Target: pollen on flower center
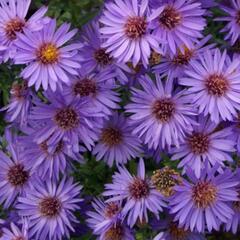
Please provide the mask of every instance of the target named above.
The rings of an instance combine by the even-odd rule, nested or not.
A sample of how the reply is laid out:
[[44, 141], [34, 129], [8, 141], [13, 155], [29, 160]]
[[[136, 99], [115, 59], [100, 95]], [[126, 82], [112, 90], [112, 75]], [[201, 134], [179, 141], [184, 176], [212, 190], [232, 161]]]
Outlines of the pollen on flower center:
[[207, 152], [209, 147], [210, 142], [209, 139], [208, 135], [206, 135], [202, 133], [193, 133], [188, 139], [188, 143], [192, 152], [196, 154], [202, 154]]
[[172, 117], [175, 111], [175, 107], [173, 101], [172, 103], [171, 99], [166, 98], [164, 99], [160, 99], [156, 101], [153, 105], [152, 111], [155, 118], [161, 121], [162, 122], [168, 122]]
[[130, 17], [127, 21], [125, 25], [125, 32], [128, 37], [133, 40], [140, 38], [146, 33], [147, 26], [147, 22], [146, 22], [145, 18], [136, 16], [138, 17]]
[[108, 204], [107, 205], [105, 209], [105, 215], [106, 217], [110, 218], [116, 215], [120, 210], [119, 205], [113, 202], [112, 202]]
[[185, 47], [184, 52], [181, 52], [179, 49], [177, 54], [173, 59], [174, 64], [179, 65], [187, 65], [190, 61], [193, 55], [193, 51], [187, 48], [186, 49]]
[[151, 66], [153, 66], [159, 64], [160, 64], [161, 60], [161, 56], [162, 58], [161, 54], [158, 53], [154, 51], [152, 51], [150, 57], [149, 61]]
[[112, 61], [113, 60], [109, 53], [107, 53], [105, 49], [101, 48], [97, 50], [96, 50], [94, 54], [94, 57], [95, 59], [98, 63], [99, 64], [102, 66], [104, 66], [109, 65]]
[[58, 61], [59, 55], [59, 51], [55, 44], [49, 43], [45, 43], [38, 49], [37, 54], [37, 56], [40, 62], [44, 64], [52, 64]]
[[105, 238], [103, 239], [108, 240], [121, 240], [123, 239], [124, 231], [123, 227], [119, 224], [115, 224], [117, 225], [113, 225], [109, 230], [107, 230], [104, 236]]
[[172, 239], [181, 240], [185, 240], [189, 233], [189, 231], [185, 230], [182, 228], [178, 227], [178, 225], [176, 223], [172, 222], [169, 225], [169, 232], [171, 236]]
[[13, 19], [8, 22], [7, 23], [5, 27], [5, 31], [6, 35], [9, 40], [15, 40], [16, 38], [16, 33], [18, 32], [22, 32], [24, 25], [25, 27], [25, 22], [19, 18], [15, 18]]
[[192, 189], [192, 197], [196, 206], [199, 208], [206, 208], [216, 201], [217, 193], [217, 189], [212, 183], [206, 182], [198, 182]]
[[108, 127], [108, 128], [103, 129], [101, 136], [101, 138], [102, 142], [110, 146], [113, 146], [119, 144], [122, 140], [122, 134], [120, 130], [112, 127]]
[[150, 192], [149, 186], [146, 180], [141, 179], [139, 178], [135, 178], [133, 182], [131, 183], [129, 187], [129, 191], [131, 195], [134, 199], [139, 200], [139, 199], [147, 197], [149, 194], [149, 190]]
[[59, 214], [61, 210], [61, 202], [55, 197], [45, 197], [39, 204], [39, 208], [41, 215], [47, 217], [51, 218]]
[[83, 97], [88, 96], [91, 94], [96, 94], [97, 90], [96, 82], [95, 81], [91, 79], [86, 78], [82, 80], [77, 82], [74, 86], [74, 93], [76, 96], [79, 95]]
[[172, 6], [167, 6], [162, 12], [159, 17], [159, 21], [161, 25], [162, 25], [170, 30], [176, 27], [181, 21], [181, 15], [177, 12], [176, 8], [175, 10]]
[[165, 196], [167, 196], [167, 197], [172, 195], [174, 191], [173, 192], [173, 187], [181, 183], [181, 181], [179, 173], [175, 171], [175, 170], [168, 167], [165, 167], [165, 168], [154, 171], [153, 174], [152, 179], [151, 177], [153, 184], [157, 187], [155, 188]]
[[29, 177], [29, 175], [28, 171], [25, 170], [23, 165], [19, 164], [17, 164], [11, 167], [10, 168], [8, 172], [7, 177], [8, 180], [11, 185], [16, 187], [19, 186], [23, 186], [27, 181]]
[[206, 81], [205, 85], [209, 94], [212, 95], [220, 97], [224, 95], [228, 89], [228, 85], [227, 81], [224, 76], [215, 74], [211, 75], [206, 79]]
[[63, 109], [57, 111], [57, 112], [54, 117], [54, 120], [58, 126], [64, 130], [69, 130], [74, 128], [78, 125], [79, 121], [78, 115], [74, 109], [68, 107]]

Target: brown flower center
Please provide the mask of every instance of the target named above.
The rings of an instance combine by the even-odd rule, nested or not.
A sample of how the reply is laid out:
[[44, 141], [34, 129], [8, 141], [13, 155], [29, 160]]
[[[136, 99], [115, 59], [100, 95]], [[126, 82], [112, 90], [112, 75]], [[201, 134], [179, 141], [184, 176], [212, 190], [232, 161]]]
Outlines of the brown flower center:
[[207, 79], [205, 85], [207, 89], [209, 94], [212, 95], [219, 97], [223, 96], [226, 92], [228, 89], [228, 83], [225, 77], [222, 75], [212, 74], [214, 75], [210, 75]]
[[113, 202], [108, 204], [107, 205], [105, 209], [105, 216], [108, 218], [110, 218], [116, 215], [120, 210], [120, 209], [119, 205]]
[[122, 240], [124, 235], [124, 230], [121, 224], [117, 223], [119, 224], [114, 225], [106, 232], [104, 238], [105, 236], [104, 240]]
[[18, 99], [23, 99], [26, 95], [28, 88], [26, 81], [25, 81], [21, 83], [15, 83], [17, 82], [13, 83], [13, 84], [10, 92], [12, 96]]
[[172, 117], [175, 111], [175, 107], [173, 101], [172, 103], [171, 99], [166, 98], [164, 99], [160, 99], [158, 100], [154, 103], [152, 111], [154, 116], [160, 121], [164, 123], [169, 121]]
[[120, 144], [122, 140], [122, 134], [120, 130], [116, 128], [110, 127], [103, 129], [101, 136], [101, 138], [102, 142], [109, 146], [114, 146]]
[[178, 227], [178, 225], [176, 223], [172, 222], [169, 226], [169, 232], [171, 236], [172, 239], [177, 240], [186, 240], [189, 233], [189, 231], [185, 230], [182, 228]]
[[25, 170], [23, 165], [19, 164], [15, 164], [17, 165], [12, 166], [8, 171], [7, 177], [10, 184], [15, 187], [22, 186], [26, 183], [29, 177], [29, 175], [28, 171]]
[[[57, 154], [62, 151], [62, 150], [64, 146], [64, 145], [63, 141], [59, 141], [57, 145], [53, 154], [53, 155], [56, 154]], [[48, 140], [44, 141], [40, 144], [39, 145], [40, 149], [47, 154], [49, 154], [47, 141]]]
[[174, 28], [180, 24], [181, 20], [181, 15], [177, 12], [176, 8], [175, 10], [172, 6], [167, 6], [162, 12], [159, 17], [159, 23], [163, 26], [169, 29], [170, 30]]
[[19, 236], [18, 237], [14, 237], [13, 239], [10, 240], [25, 240], [25, 237]]
[[188, 139], [188, 143], [192, 152], [195, 154], [202, 154], [207, 152], [209, 148], [210, 141], [208, 135], [205, 135], [201, 133], [193, 133]]
[[83, 97], [89, 96], [91, 94], [96, 94], [97, 90], [96, 82], [95, 81], [91, 79], [86, 78], [84, 79], [83, 79], [77, 82], [74, 86], [74, 93], [76, 96], [79, 95]]
[[210, 206], [211, 204], [215, 202], [217, 195], [217, 189], [212, 183], [208, 182], [198, 182], [192, 189], [192, 197], [194, 201], [196, 206], [199, 208], [206, 208]]
[[5, 28], [5, 32], [8, 39], [11, 40], [11, 41], [16, 39], [16, 33], [18, 32], [22, 32], [24, 25], [25, 27], [25, 22], [19, 18], [15, 18], [11, 20], [6, 24]]
[[112, 64], [112, 60], [113, 60], [109, 53], [107, 53], [105, 49], [101, 48], [97, 50], [96, 50], [94, 54], [94, 57], [98, 64], [102, 65], [100, 66], [105, 66], [110, 64], [111, 62]]
[[59, 58], [59, 51], [56, 45], [52, 43], [44, 43], [37, 51], [37, 57], [41, 63], [46, 64], [52, 64], [57, 62]]
[[145, 19], [142, 17], [138, 17], [138, 16], [136, 17], [130, 17], [127, 21], [125, 25], [125, 32], [128, 37], [133, 40], [135, 40], [142, 37], [146, 32], [147, 27], [147, 23]]
[[179, 173], [172, 169], [168, 167], [165, 167], [165, 168], [154, 171], [153, 174], [152, 178], [151, 178], [153, 183], [156, 187], [158, 191], [162, 193], [163, 195], [167, 197], [171, 196], [174, 192], [173, 187], [181, 183], [181, 181]]
[[60, 213], [61, 209], [61, 202], [55, 197], [46, 197], [39, 203], [39, 207], [41, 215], [45, 217], [51, 218], [56, 216]]
[[131, 183], [129, 187], [129, 191], [131, 195], [134, 199], [139, 200], [148, 196], [150, 191], [149, 185], [146, 180], [143, 180], [139, 178], [135, 178], [133, 182]]
[[75, 111], [74, 109], [68, 107], [64, 109], [58, 110], [54, 117], [54, 120], [58, 126], [64, 130], [69, 130], [74, 128], [78, 125], [79, 121], [78, 115]]
[[161, 54], [158, 53], [154, 51], [152, 51], [150, 57], [149, 62], [151, 66], [155, 66], [154, 65], [160, 64], [161, 60], [161, 56], [162, 58]]
[[184, 52], [183, 52], [179, 50], [178, 51], [177, 55], [173, 58], [173, 63], [177, 65], [185, 65], [189, 64], [190, 61], [193, 56], [193, 52], [194, 54], [193, 50], [191, 50], [185, 47], [184, 50]]

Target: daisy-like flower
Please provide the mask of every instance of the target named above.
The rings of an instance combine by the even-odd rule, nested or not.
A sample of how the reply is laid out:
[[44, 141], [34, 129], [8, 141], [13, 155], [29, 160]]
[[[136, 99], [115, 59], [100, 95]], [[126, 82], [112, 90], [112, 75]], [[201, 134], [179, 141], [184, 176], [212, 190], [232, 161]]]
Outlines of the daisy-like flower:
[[29, 240], [28, 235], [28, 225], [27, 220], [25, 220], [22, 225], [22, 227], [21, 229], [12, 222], [10, 225], [10, 229], [6, 228], [3, 228], [2, 231], [3, 232], [1, 237], [0, 238], [2, 240]]
[[96, 155], [96, 159], [99, 160], [103, 159], [111, 168], [115, 160], [117, 165], [120, 164], [124, 164], [131, 159], [139, 156], [141, 152], [141, 143], [137, 136], [132, 133], [133, 128], [128, 119], [127, 119], [122, 115], [115, 113], [110, 117], [110, 119], [105, 121], [103, 127], [100, 131], [99, 141], [97, 145], [93, 149], [93, 154]]
[[217, 166], [210, 171], [203, 170], [200, 177], [198, 179], [190, 169], [187, 173], [190, 182], [184, 179], [183, 184], [174, 188], [175, 193], [169, 201], [171, 214], [175, 214], [174, 221], [178, 221], [180, 226], [191, 230], [191, 231], [204, 232], [206, 227], [209, 232], [213, 230], [219, 230], [220, 223], [226, 223], [232, 219], [234, 213], [228, 204], [232, 201], [238, 201], [238, 195], [236, 187], [239, 183], [234, 177], [231, 171], [228, 169], [224, 171], [220, 174], [216, 174]]
[[227, 5], [222, 4], [220, 7], [226, 14], [226, 16], [216, 18], [216, 21], [223, 21], [227, 22], [227, 23], [223, 29], [220, 31], [226, 33], [225, 36], [225, 40], [230, 40], [232, 46], [233, 45], [239, 40], [240, 35], [239, 30], [240, 32], [240, 1], [238, 0], [229, 0]]
[[193, 48], [193, 44], [198, 38], [202, 38], [203, 36], [201, 32], [204, 28], [206, 26], [206, 22], [202, 15], [206, 12], [201, 8], [201, 3], [197, 2], [192, 3], [191, 1], [179, 0], [168, 0], [158, 8], [153, 10], [153, 18], [150, 26], [153, 31], [153, 35], [159, 39], [161, 39], [167, 43], [166, 46], [163, 46], [165, 50], [163, 51], [165, 52], [169, 49], [175, 54], [178, 48], [183, 48], [183, 50], [185, 45], [189, 49]]
[[44, 17], [47, 10], [46, 6], [41, 8], [27, 20], [26, 17], [32, 0], [1, 0], [0, 3], [0, 45], [4, 46], [8, 48], [4, 55], [4, 61], [8, 61], [9, 57], [13, 57], [12, 54], [11, 48], [13, 44], [18, 37], [17, 35], [27, 29], [32, 32], [40, 30], [43, 26], [45, 24], [48, 22], [48, 18]]
[[188, 92], [192, 97], [192, 102], [199, 107], [199, 113], [203, 113], [206, 117], [209, 113], [212, 121], [218, 123], [222, 120], [227, 121], [225, 120], [233, 121], [233, 116], [237, 116], [237, 112], [240, 108], [240, 94], [239, 96], [240, 86], [239, 78], [240, 76], [240, 69], [239, 71], [240, 62], [238, 58], [236, 58], [232, 61], [227, 55], [226, 50], [222, 55], [219, 49], [216, 49], [211, 51], [206, 51], [205, 54], [200, 56], [200, 60], [196, 61], [191, 64], [192, 68], [185, 71], [185, 77], [179, 79], [179, 83], [185, 86], [191, 87], [188, 90]]
[[204, 54], [205, 51], [210, 49], [214, 47], [216, 45], [214, 44], [204, 45], [210, 40], [211, 36], [209, 35], [207, 36], [201, 40], [194, 43], [192, 48], [188, 49], [190, 48], [185, 47], [182, 49], [178, 48], [176, 53], [170, 52], [172, 51], [167, 52], [165, 56], [161, 58], [161, 60], [160, 64], [154, 67], [154, 71], [162, 75], [162, 74], [172, 78], [176, 78], [183, 77], [184, 75], [184, 71], [189, 68], [190, 65], [192, 61], [197, 60], [200, 54]]
[[149, 16], [148, 12], [148, 0], [117, 0], [105, 4], [105, 8], [102, 14], [104, 15], [100, 18], [100, 22], [104, 25], [100, 30], [101, 34], [106, 40], [102, 45], [103, 48], [105, 48], [107, 53], [110, 53], [110, 56], [116, 58], [118, 62], [126, 63], [127, 62], [132, 62], [134, 67], [141, 61], [145, 67], [148, 65], [149, 59], [151, 53], [151, 49], [157, 52], [161, 52], [160, 49], [159, 44], [153, 36], [151, 35], [149, 26], [152, 16]]
[[105, 189], [103, 195], [110, 197], [107, 202], [121, 201], [125, 202], [123, 206], [122, 212], [123, 216], [127, 216], [127, 224], [132, 227], [139, 219], [140, 223], [148, 222], [148, 210], [154, 214], [158, 219], [159, 215], [159, 212], [163, 211], [163, 207], [167, 207], [163, 200], [164, 198], [162, 194], [156, 190], [151, 181], [145, 175], [145, 167], [143, 159], [140, 160], [138, 167], [138, 172], [137, 176], [131, 175], [125, 167], [119, 167], [118, 172], [114, 174], [113, 179], [113, 184], [105, 184]]
[[199, 115], [198, 121], [198, 125], [196, 125], [191, 133], [188, 133], [184, 140], [181, 144], [179, 148], [174, 147], [172, 150], [173, 153], [172, 160], [177, 160], [182, 159], [177, 167], [184, 167], [184, 171], [185, 170], [190, 167], [195, 173], [198, 178], [201, 176], [201, 170], [207, 167], [212, 167], [217, 163], [223, 167], [225, 161], [233, 162], [232, 153], [235, 152], [235, 141], [230, 139], [233, 133], [232, 128], [216, 129], [219, 127], [208, 118]]
[[11, 94], [10, 103], [1, 109], [0, 110], [1, 111], [6, 111], [6, 119], [8, 122], [12, 122], [19, 123], [21, 126], [26, 125], [32, 104], [33, 97], [36, 101], [37, 98], [27, 86], [27, 84], [25, 80], [24, 82], [20, 83], [13, 83], [10, 93]]
[[19, 34], [16, 42], [15, 43], [17, 50], [14, 60], [14, 64], [28, 64], [21, 73], [21, 77], [28, 81], [28, 85], [31, 86], [35, 85], [35, 89], [38, 90], [42, 84], [42, 86], [46, 91], [50, 85], [50, 87], [54, 92], [57, 87], [63, 83], [70, 84], [70, 75], [78, 75], [77, 69], [79, 69], [80, 65], [76, 60], [78, 55], [78, 51], [83, 45], [79, 43], [74, 43], [66, 45], [74, 36], [78, 30], [76, 29], [69, 31], [70, 24], [63, 23], [56, 31], [56, 20], [51, 20], [49, 23], [44, 25], [43, 29], [37, 32], [30, 32], [28, 29], [24, 30], [24, 34]]
[[67, 103], [64, 98], [60, 93], [56, 92], [57, 93], [51, 93], [45, 94], [50, 103], [51, 104], [38, 103], [32, 110], [30, 117], [30, 119], [38, 122], [42, 127], [36, 133], [34, 140], [37, 144], [41, 144], [46, 140], [48, 145], [55, 145], [62, 140], [66, 141], [69, 144], [71, 144], [74, 152], [79, 152], [79, 142], [83, 142], [89, 150], [93, 144], [94, 146], [94, 141], [98, 139], [97, 131], [102, 125], [101, 121], [103, 114], [97, 111], [90, 106], [85, 102], [74, 99], [71, 103]]
[[6, 139], [8, 143], [7, 149], [9, 153], [5, 154], [4, 152], [0, 151], [0, 183], [1, 181], [0, 188], [0, 203], [3, 204], [4, 208], [9, 208], [13, 204], [14, 204], [17, 197], [26, 193], [29, 188], [29, 184], [32, 178], [31, 176], [30, 167], [25, 162], [22, 156], [17, 139], [8, 132], [6, 135]]
[[156, 77], [156, 81], [152, 80], [149, 76], [143, 76], [139, 81], [142, 89], [133, 88], [132, 93], [132, 103], [126, 106], [127, 112], [134, 114], [131, 117], [134, 127], [133, 133], [143, 139], [144, 144], [148, 145], [149, 149], [155, 149], [159, 146], [163, 148], [171, 146], [173, 144], [178, 146], [180, 140], [182, 140], [185, 135], [186, 131], [192, 131], [195, 123], [191, 117], [197, 114], [193, 105], [189, 103], [189, 97], [185, 96], [186, 91], [173, 91], [173, 85], [172, 81], [168, 81], [164, 84], [157, 73]]
[[106, 69], [98, 73], [88, 73], [84, 70], [80, 71], [78, 76], [71, 81], [71, 86], [64, 88], [63, 92], [64, 96], [69, 103], [74, 99], [83, 99], [88, 103], [94, 108], [102, 112], [106, 115], [111, 115], [111, 110], [120, 108], [118, 104], [121, 100], [120, 101], [119, 94], [115, 91], [114, 91], [117, 87], [114, 77], [117, 75], [110, 69]]
[[83, 200], [79, 198], [80, 191], [82, 187], [74, 183], [72, 179], [67, 180], [63, 179], [58, 185], [54, 182], [48, 181], [43, 183], [37, 179], [35, 183], [32, 190], [27, 192], [26, 197], [18, 197], [18, 203], [16, 207], [20, 216], [24, 217], [28, 217], [29, 221], [29, 235], [31, 239], [52, 240], [61, 240], [65, 235], [69, 240], [70, 236], [69, 232], [74, 230], [71, 223], [77, 222], [77, 220], [73, 213], [75, 210], [79, 209], [79, 203]]
[[85, 147], [79, 146], [79, 152], [75, 153], [70, 145], [65, 142], [66, 141], [61, 140], [54, 145], [48, 145], [47, 140], [43, 141], [42, 143], [38, 144], [33, 141], [35, 132], [40, 129], [32, 129], [25, 129], [24, 133], [28, 136], [19, 136], [20, 143], [23, 148], [23, 154], [25, 162], [34, 169], [34, 170], [39, 177], [45, 180], [52, 179], [56, 180], [59, 179], [60, 174], [65, 174], [73, 169], [73, 161], [77, 161], [79, 164], [84, 162], [83, 156], [79, 153], [85, 151]]
[[92, 202], [92, 206], [94, 210], [95, 211], [88, 211], [87, 214], [88, 217], [87, 222], [89, 226], [93, 231], [94, 235], [105, 235], [108, 230], [114, 225], [121, 220], [121, 210], [122, 208], [120, 203], [119, 202], [105, 203], [100, 199], [96, 199]]

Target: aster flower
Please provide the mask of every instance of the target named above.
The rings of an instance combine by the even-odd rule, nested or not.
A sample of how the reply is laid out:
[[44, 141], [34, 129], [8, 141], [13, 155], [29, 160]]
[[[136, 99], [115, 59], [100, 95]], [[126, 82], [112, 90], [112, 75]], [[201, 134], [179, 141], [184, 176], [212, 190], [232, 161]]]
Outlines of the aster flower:
[[26, 193], [29, 188], [29, 184], [32, 178], [30, 168], [25, 162], [22, 156], [21, 150], [19, 146], [19, 143], [15, 137], [8, 131], [5, 136], [8, 143], [7, 149], [9, 154], [5, 154], [4, 152], [0, 151], [0, 183], [1, 181], [0, 188], [0, 203], [3, 204], [4, 208], [9, 208], [13, 204], [14, 204], [17, 197]]
[[92, 153], [95, 155], [97, 160], [103, 159], [111, 168], [115, 160], [117, 165], [120, 164], [124, 164], [132, 158], [135, 158], [139, 156], [141, 152], [141, 143], [135, 134], [132, 133], [133, 128], [128, 119], [127, 119], [121, 114], [114, 113], [109, 119], [105, 121], [101, 130], [100, 131], [99, 141], [97, 145], [93, 149]]
[[22, 32], [26, 29], [32, 32], [40, 30], [44, 26], [42, 25], [48, 23], [48, 18], [44, 17], [47, 10], [46, 6], [41, 8], [27, 20], [26, 17], [32, 0], [1, 0], [0, 3], [0, 45], [8, 48], [4, 55], [4, 61], [8, 61], [9, 57], [13, 57], [12, 54], [11, 47], [15, 44], [13, 44], [18, 37], [18, 33]]
[[173, 148], [172, 151], [173, 153], [172, 160], [177, 160], [182, 159], [177, 167], [184, 167], [185, 171], [189, 166], [193, 170], [198, 178], [199, 178], [201, 174], [201, 170], [207, 167], [212, 167], [217, 163], [224, 167], [224, 162], [226, 161], [233, 162], [232, 153], [235, 152], [235, 141], [230, 139], [233, 133], [232, 128], [228, 128], [218, 129], [219, 128], [215, 123], [211, 122], [209, 118], [204, 118], [203, 116], [199, 116], [198, 121], [198, 125], [196, 125], [191, 133], [188, 133], [184, 140], [181, 144], [179, 148]]
[[217, 165], [210, 171], [202, 170], [200, 178], [196, 178], [193, 172], [189, 170], [187, 174], [189, 181], [185, 180], [184, 179], [183, 184], [174, 188], [175, 193], [169, 202], [170, 206], [170, 213], [175, 214], [174, 221], [179, 221], [179, 225], [185, 229], [190, 229], [191, 231], [204, 232], [205, 228], [210, 232], [213, 230], [219, 230], [220, 223], [226, 223], [232, 219], [234, 212], [228, 205], [231, 201], [238, 201], [236, 186], [240, 183], [233, 176], [232, 172], [228, 169], [216, 175]]
[[127, 216], [127, 224], [132, 228], [138, 219], [140, 223], [144, 222], [148, 222], [148, 216], [147, 212], [148, 210], [154, 214], [158, 218], [159, 212], [161, 212], [166, 205], [163, 200], [163, 196], [155, 189], [151, 181], [145, 175], [145, 167], [143, 159], [140, 160], [138, 167], [138, 172], [137, 176], [132, 176], [125, 167], [119, 167], [118, 172], [114, 174], [113, 179], [113, 184], [105, 184], [105, 189], [103, 195], [110, 197], [106, 202], [122, 201], [126, 201], [123, 207], [122, 212], [123, 216]]
[[203, 113], [205, 117], [209, 113], [212, 121], [218, 123], [222, 120], [227, 121], [225, 120], [233, 121], [233, 116], [237, 116], [237, 112], [240, 108], [240, 94], [239, 96], [240, 84], [239, 80], [240, 72], [239, 68], [240, 64], [238, 57], [231, 61], [228, 56], [225, 50], [222, 55], [219, 49], [215, 49], [214, 51], [208, 51], [203, 55], [200, 56], [200, 60], [196, 61], [191, 64], [192, 67], [193, 68], [185, 71], [186, 77], [180, 78], [179, 81], [180, 84], [190, 87], [188, 92], [192, 97], [193, 103], [197, 105], [199, 109], [199, 113]]
[[47, 90], [49, 86], [54, 91], [63, 83], [69, 84], [70, 80], [70, 75], [78, 75], [77, 69], [80, 69], [80, 64], [75, 60], [78, 54], [78, 50], [82, 47], [82, 44], [78, 43], [67, 44], [74, 36], [77, 32], [77, 29], [69, 31], [70, 25], [65, 23], [63, 24], [56, 30], [56, 20], [51, 20], [49, 23], [44, 25], [43, 29], [37, 32], [30, 32], [28, 29], [24, 30], [24, 34], [19, 34], [18, 39], [15, 43], [17, 50], [14, 60], [14, 64], [28, 64], [21, 72], [21, 76], [28, 81], [28, 85], [31, 86], [35, 85], [35, 89], [38, 90], [42, 84], [44, 90]]
[[229, 0], [226, 5], [221, 4], [221, 8], [226, 14], [226, 16], [216, 18], [216, 21], [223, 21], [228, 23], [224, 25], [226, 26], [220, 31], [226, 33], [225, 36], [225, 40], [230, 40], [232, 46], [233, 45], [239, 40], [240, 35], [239, 30], [240, 32], [240, 4], [239, 0]]
[[58, 93], [46, 93], [45, 96], [49, 100], [50, 104], [38, 103], [32, 110], [30, 117], [31, 120], [37, 121], [42, 127], [36, 134], [34, 140], [38, 144], [42, 144], [45, 140], [50, 145], [56, 145], [59, 141], [63, 140], [72, 145], [73, 151], [75, 152], [79, 152], [79, 142], [83, 142], [89, 150], [93, 144], [94, 146], [94, 141], [97, 140], [97, 131], [101, 125], [101, 119], [103, 116], [103, 114], [98, 112], [90, 106], [89, 106], [83, 101], [74, 100], [70, 103], [67, 103], [61, 94], [57, 92]]
[[22, 225], [22, 229], [21, 229], [12, 222], [10, 225], [10, 228], [12, 229], [4, 228], [2, 229], [3, 233], [3, 234], [0, 238], [2, 240], [28, 240], [28, 224], [26, 219]]
[[130, 61], [132, 62], [134, 67], [141, 61], [145, 68], [148, 64], [151, 52], [151, 48], [152, 49], [157, 52], [161, 52], [159, 45], [155, 38], [151, 35], [149, 25], [151, 18], [148, 13], [148, 0], [123, 0], [117, 0], [105, 4], [105, 8], [102, 14], [104, 15], [100, 18], [100, 22], [104, 25], [99, 31], [106, 40], [102, 45], [103, 48], [105, 48], [107, 53], [110, 53], [110, 56], [116, 58], [118, 62], [126, 63]]
[[32, 106], [33, 97], [35, 102], [36, 100], [37, 102], [37, 98], [27, 86], [27, 84], [25, 81], [21, 83], [13, 83], [10, 93], [11, 94], [10, 103], [1, 109], [0, 110], [1, 111], [6, 111], [6, 120], [9, 122], [13, 122], [18, 123], [22, 126], [27, 124], [28, 117]]
[[38, 176], [45, 180], [49, 179], [59, 179], [60, 174], [65, 174], [73, 169], [73, 161], [77, 161], [79, 164], [84, 162], [83, 156], [79, 153], [85, 151], [85, 147], [79, 146], [79, 152], [74, 152], [71, 146], [65, 142], [66, 141], [61, 140], [54, 145], [48, 145], [47, 140], [43, 141], [42, 143], [38, 144], [33, 141], [35, 133], [41, 128], [35, 129], [27, 128], [29, 129], [24, 129], [24, 133], [28, 136], [19, 136], [19, 140], [22, 148], [23, 148], [23, 154], [25, 162], [35, 171]]
[[172, 51], [167, 52], [165, 56], [161, 58], [161, 63], [158, 65], [154, 67], [154, 71], [160, 74], [165, 76], [165, 75], [172, 78], [176, 78], [183, 77], [184, 75], [184, 71], [189, 68], [191, 63], [198, 58], [200, 54], [204, 54], [205, 51], [211, 49], [215, 46], [215, 44], [211, 44], [204, 46], [210, 39], [212, 35], [209, 35], [193, 44], [193, 47], [191, 48], [184, 47], [183, 49], [179, 48], [178, 48], [176, 53], [170, 52]]
[[240, 113], [239, 111], [237, 117], [232, 121], [234, 122], [230, 122], [233, 124], [231, 124], [233, 129], [231, 139], [233, 139], [235, 141], [237, 150], [237, 153], [239, 156], [240, 152]]
[[82, 201], [79, 197], [80, 191], [82, 187], [74, 183], [72, 179], [67, 180], [63, 179], [59, 184], [49, 181], [42, 183], [41, 181], [35, 180], [37, 181], [34, 185], [32, 190], [27, 192], [26, 197], [19, 197], [19, 202], [16, 207], [20, 216], [24, 217], [28, 217], [29, 221], [29, 236], [34, 239], [49, 240], [60, 240], [65, 236], [70, 239], [69, 231], [74, 231], [71, 223], [77, 222], [77, 220], [73, 213], [75, 210], [79, 209], [78, 203]]
[[191, 1], [179, 0], [169, 0], [158, 8], [153, 10], [153, 16], [150, 28], [153, 30], [153, 35], [159, 39], [163, 40], [167, 43], [166, 46], [163, 46], [165, 50], [163, 51], [165, 52], [169, 49], [175, 54], [178, 48], [183, 48], [183, 50], [185, 45], [189, 49], [193, 48], [193, 44], [198, 38], [202, 38], [203, 36], [201, 32], [204, 28], [206, 26], [206, 22], [202, 15], [206, 12], [201, 7], [201, 3], [197, 2], [192, 3]]
[[173, 85], [172, 81], [168, 81], [164, 84], [157, 73], [156, 78], [156, 82], [146, 75], [140, 78], [139, 83], [142, 87], [142, 89], [133, 88], [132, 93], [132, 103], [126, 106], [127, 112], [134, 114], [130, 117], [135, 127], [133, 133], [140, 137], [149, 148], [157, 149], [158, 145], [163, 148], [171, 146], [173, 144], [178, 146], [180, 141], [182, 140], [185, 135], [186, 131], [192, 131], [193, 127], [191, 126], [196, 123], [190, 118], [196, 114], [194, 106], [189, 103], [189, 98], [185, 96], [186, 91], [173, 91]]
[[63, 92], [64, 96], [68, 102], [70, 102], [75, 99], [81, 99], [86, 100], [86, 102], [98, 111], [102, 112], [106, 115], [111, 115], [111, 109], [118, 109], [119, 107], [118, 103], [121, 101], [118, 93], [114, 91], [117, 86], [115, 80], [116, 75], [111, 69], [107, 69], [97, 73], [88, 73], [84, 70], [80, 71], [77, 77], [71, 81], [71, 86], [64, 88]]

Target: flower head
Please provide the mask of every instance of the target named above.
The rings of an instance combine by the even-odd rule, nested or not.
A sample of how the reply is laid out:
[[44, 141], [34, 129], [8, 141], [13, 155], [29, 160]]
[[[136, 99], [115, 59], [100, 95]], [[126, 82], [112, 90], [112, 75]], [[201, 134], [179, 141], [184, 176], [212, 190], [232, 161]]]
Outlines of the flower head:
[[2, 237], [0, 237], [1, 240], [29, 240], [28, 235], [28, 224], [27, 220], [24, 220], [21, 229], [12, 222], [10, 225], [10, 229], [6, 228], [3, 228], [3, 233]]
[[23, 34], [19, 34], [18, 39], [15, 43], [17, 50], [14, 60], [15, 64], [27, 64], [27, 66], [22, 70], [21, 75], [24, 79], [28, 81], [28, 85], [31, 86], [35, 85], [35, 89], [38, 90], [42, 86], [46, 91], [50, 85], [50, 87], [54, 92], [58, 86], [60, 86], [64, 83], [69, 84], [70, 80], [70, 75], [78, 75], [77, 69], [81, 68], [80, 65], [76, 60], [78, 51], [82, 46], [82, 44], [73, 43], [66, 45], [73, 37], [77, 33], [76, 29], [69, 31], [70, 25], [65, 23], [63, 24], [56, 30], [56, 20], [51, 20], [49, 23], [44, 25], [43, 29], [35, 33], [25, 30]]
[[81, 187], [74, 183], [73, 183], [72, 179], [67, 180], [63, 179], [57, 184], [48, 180], [44, 185], [41, 181], [37, 181], [32, 190], [26, 193], [26, 197], [21, 197], [17, 200], [19, 201], [16, 207], [18, 210], [20, 216], [24, 217], [28, 217], [29, 221], [29, 233], [30, 237], [37, 239], [50, 239], [48, 240], [57, 239], [62, 239], [63, 236], [69, 237], [69, 230], [74, 231], [72, 223], [77, 221], [76, 217], [72, 214], [75, 210], [79, 209], [78, 203], [82, 201], [79, 197]]

